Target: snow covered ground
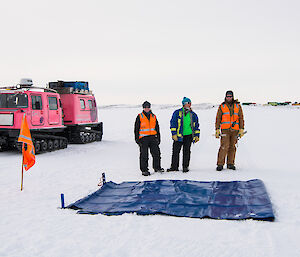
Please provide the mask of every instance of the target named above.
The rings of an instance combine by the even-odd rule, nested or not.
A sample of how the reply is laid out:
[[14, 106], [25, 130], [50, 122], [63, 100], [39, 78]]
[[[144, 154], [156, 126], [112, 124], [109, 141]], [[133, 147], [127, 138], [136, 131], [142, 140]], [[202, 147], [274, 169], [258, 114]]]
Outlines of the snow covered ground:
[[[225, 170], [221, 172], [215, 171], [216, 159], [219, 143], [213, 136], [215, 118], [217, 107], [207, 104], [200, 104], [194, 108], [200, 119], [201, 136], [200, 142], [192, 146], [191, 171], [186, 174], [179, 172], [175, 173], [153, 174], [149, 177], [143, 177], [139, 171], [138, 160], [139, 150], [134, 140], [133, 129], [135, 118], [142, 108], [135, 106], [107, 106], [100, 109], [99, 117], [104, 123], [104, 134], [103, 141], [85, 145], [69, 145], [67, 149], [36, 156], [36, 165], [24, 175], [24, 192], [20, 192], [21, 156], [15, 152], [0, 152], [0, 201], [1, 205], [0, 220], [0, 256], [20, 256], [24, 257], [33, 256], [83, 256], [87, 257], [104, 256], [163, 256], [187, 256], [191, 257], [208, 256], [238, 256], [300, 256], [300, 188], [299, 143], [300, 109], [296, 107], [281, 107], [249, 106], [243, 107], [247, 134], [239, 143], [236, 160], [237, 171]], [[165, 216], [139, 216], [132, 214], [119, 216], [89, 215], [77, 215], [75, 210], [60, 209], [60, 194], [64, 192], [67, 205], [97, 190], [97, 185], [102, 172], [106, 172], [107, 179], [115, 182], [163, 179], [187, 179], [203, 181], [217, 180], [221, 181], [259, 179], [264, 181], [272, 202], [276, 217], [275, 223], [249, 220], [239, 221], [182, 218]], [[154, 105], [152, 109], [160, 121], [162, 140], [161, 144], [162, 166], [167, 169], [170, 164], [172, 143], [169, 128], [169, 122], [172, 112], [179, 106], [164, 106]]]

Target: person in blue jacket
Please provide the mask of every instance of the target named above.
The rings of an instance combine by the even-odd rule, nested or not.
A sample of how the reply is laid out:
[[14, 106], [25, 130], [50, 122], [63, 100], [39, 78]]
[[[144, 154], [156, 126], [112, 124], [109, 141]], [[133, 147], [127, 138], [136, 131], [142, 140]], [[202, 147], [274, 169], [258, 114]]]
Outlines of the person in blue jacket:
[[192, 143], [195, 143], [199, 141], [199, 137], [200, 133], [198, 117], [196, 113], [192, 111], [191, 106], [191, 100], [185, 96], [182, 101], [183, 107], [175, 111], [172, 116], [170, 123], [170, 127], [172, 135], [173, 142], [172, 155], [172, 160], [171, 167], [167, 170], [168, 172], [173, 171], [179, 171], [179, 157], [182, 146], [183, 146], [183, 172], [189, 172], [190, 153], [191, 154], [190, 148]]

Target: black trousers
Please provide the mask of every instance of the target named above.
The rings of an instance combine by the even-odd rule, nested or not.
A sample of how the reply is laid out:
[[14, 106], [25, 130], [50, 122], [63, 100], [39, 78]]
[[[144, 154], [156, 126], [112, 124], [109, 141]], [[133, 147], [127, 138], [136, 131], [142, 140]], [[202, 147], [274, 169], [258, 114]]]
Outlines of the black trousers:
[[172, 155], [172, 159], [171, 168], [174, 169], [178, 170], [179, 166], [179, 157], [182, 145], [183, 147], [183, 168], [188, 168], [189, 166], [191, 152], [190, 150], [193, 139], [192, 135], [185, 135], [187, 136], [183, 136], [183, 142], [175, 141], [173, 142]]
[[149, 150], [149, 148], [153, 159], [153, 169], [161, 169], [161, 156], [158, 139], [154, 136], [145, 136], [139, 140], [140, 152], [140, 170], [143, 171], [148, 171]]

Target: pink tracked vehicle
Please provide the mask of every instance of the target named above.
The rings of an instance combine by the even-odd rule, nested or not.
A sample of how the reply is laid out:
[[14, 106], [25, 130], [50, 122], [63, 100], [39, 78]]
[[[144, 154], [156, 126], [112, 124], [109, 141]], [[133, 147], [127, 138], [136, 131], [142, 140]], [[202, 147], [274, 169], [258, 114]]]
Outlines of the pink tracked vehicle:
[[88, 83], [75, 81], [66, 82], [62, 81], [54, 82], [49, 82], [48, 87], [44, 88], [40, 87], [34, 87], [31, 79], [22, 79], [19, 85], [12, 87], [4, 87], [0, 88], [0, 150], [12, 148], [16, 148], [20, 150], [20, 146], [17, 141], [23, 116], [25, 113], [30, 129], [35, 147], [36, 153], [51, 151], [66, 148], [68, 143], [87, 143], [95, 141], [101, 141], [103, 133], [103, 126], [102, 122], [98, 122], [97, 106], [94, 96], [88, 87]]

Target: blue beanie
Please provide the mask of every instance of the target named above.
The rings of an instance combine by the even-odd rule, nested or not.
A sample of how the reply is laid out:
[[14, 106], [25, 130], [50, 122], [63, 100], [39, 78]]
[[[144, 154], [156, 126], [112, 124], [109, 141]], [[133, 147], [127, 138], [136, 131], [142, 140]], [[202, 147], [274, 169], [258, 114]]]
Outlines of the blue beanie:
[[184, 97], [182, 101], [182, 105], [185, 105], [187, 103], [191, 103], [191, 100], [189, 98], [185, 97]]

